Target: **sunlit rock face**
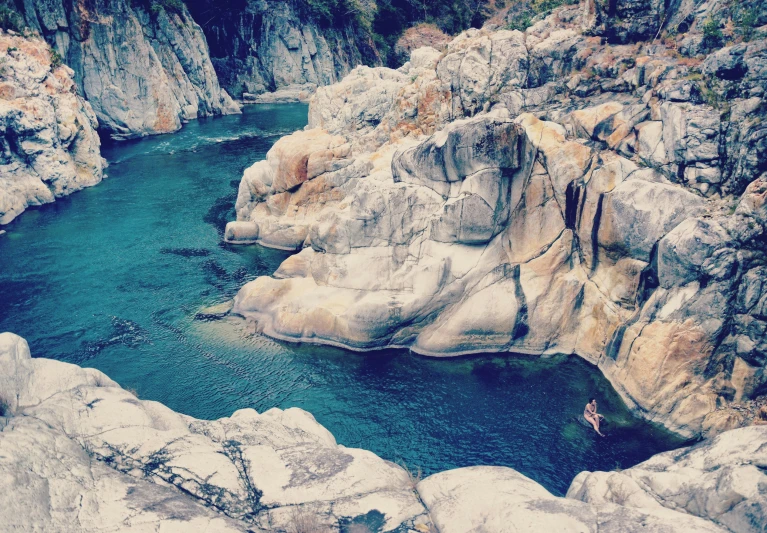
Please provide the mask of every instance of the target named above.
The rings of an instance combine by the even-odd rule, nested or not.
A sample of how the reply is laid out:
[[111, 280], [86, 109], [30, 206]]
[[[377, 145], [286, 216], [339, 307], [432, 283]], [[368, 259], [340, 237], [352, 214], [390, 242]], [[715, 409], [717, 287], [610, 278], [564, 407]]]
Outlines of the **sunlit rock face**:
[[632, 468], [619, 472], [582, 472], [575, 477], [566, 497], [598, 505], [618, 503], [624, 506], [638, 509], [675, 510], [705, 518], [732, 532], [762, 532], [767, 519], [767, 502], [763, 488], [767, 478], [763, 467], [767, 463], [766, 426], [732, 430], [692, 447], [660, 454]]
[[97, 121], [91, 106], [77, 94], [72, 70], [55, 62], [51, 50], [43, 40], [29, 39], [0, 32], [0, 143], [2, 150], [0, 157], [0, 225], [9, 223], [28, 207], [52, 202], [56, 199], [101, 181], [106, 163], [100, 156], [100, 141], [96, 131]]
[[16, 335], [0, 333], [0, 472], [0, 516], [5, 527], [26, 531], [216, 531], [289, 531], [303, 517], [307, 524], [338, 530], [339, 523], [372, 513], [384, 516], [383, 524], [387, 531], [430, 522], [405, 470], [365, 450], [345, 448], [307, 412], [299, 409], [272, 409], [261, 414], [248, 408], [216, 421], [197, 420], [175, 412], [156, 402], [142, 401], [98, 371], [47, 359], [31, 358], [27, 343]]
[[32, 358], [26, 341], [9, 332], [0, 335], [0, 515], [4, 528], [23, 531], [91, 532], [104, 531], [180, 531], [293, 533], [297, 531], [340, 533], [358, 530], [458, 533], [483, 530], [498, 533], [551, 531], [629, 533], [651, 531], [674, 533], [758, 532], [764, 523], [765, 450], [767, 427], [733, 430], [690, 448], [660, 454], [635, 467], [619, 472], [583, 472], [575, 478], [566, 498], [555, 497], [537, 483], [509, 468], [476, 466], [443, 472], [421, 479], [367, 451], [343, 447], [308, 413], [300, 409], [238, 410], [229, 417], [211, 421], [199, 420], [175, 412], [156, 402], [141, 400], [98, 371], [44, 358]]
[[175, 131], [181, 127], [182, 121], [207, 116], [240, 112], [239, 108], [220, 86], [208, 53], [208, 47], [202, 31], [180, 1], [178, 7], [150, 9], [150, 2], [134, 2], [127, 0], [85, 2], [81, 0], [56, 0], [52, 2], [34, 1], [25, 3], [25, 18], [30, 28], [37, 31], [58, 51], [64, 62], [73, 69], [79, 93], [92, 105], [101, 126], [116, 138], [128, 138]]
[[[603, 45], [600, 39], [582, 34], [584, 11], [576, 7], [562, 9], [523, 32], [470, 30], [453, 39], [444, 53], [422, 47], [400, 70], [358, 67], [339, 83], [319, 90], [311, 102], [309, 127], [277, 142], [266, 159], [245, 171], [237, 202], [237, 220], [226, 229], [229, 242], [251, 242], [298, 251], [272, 275], [245, 284], [235, 299], [234, 312], [252, 321], [266, 334], [280, 339], [334, 344], [362, 350], [405, 345], [422, 354], [445, 356], [474, 352], [575, 353], [598, 365], [635, 411], [686, 436], [737, 426], [736, 417], [708, 414], [755, 397], [764, 392], [767, 318], [763, 311], [765, 248], [764, 104], [766, 42], [757, 40], [694, 60], [682, 60], [660, 44]], [[707, 103], [693, 74], [699, 70], [714, 78], [729, 107], [729, 117]], [[730, 63], [742, 64], [734, 77]]]

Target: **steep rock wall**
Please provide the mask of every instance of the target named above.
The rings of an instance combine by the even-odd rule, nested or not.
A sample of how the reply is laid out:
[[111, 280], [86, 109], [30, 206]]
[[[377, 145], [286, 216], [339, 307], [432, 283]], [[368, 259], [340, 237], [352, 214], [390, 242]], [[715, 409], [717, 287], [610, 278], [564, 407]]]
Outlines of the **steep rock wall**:
[[[630, 405], [641, 414], [687, 436], [743, 424], [743, 417], [713, 411], [765, 394], [767, 350], [764, 283], [766, 202], [764, 103], [767, 43], [762, 39], [725, 48], [695, 61], [681, 60], [675, 51], [653, 43], [610, 46], [583, 34], [584, 10], [578, 6], [562, 9], [525, 31], [468, 31], [454, 39], [444, 54], [428, 48], [417, 50], [401, 70], [357, 68], [339, 84], [320, 89], [311, 104], [309, 129], [279, 141], [264, 160], [245, 170], [237, 202], [238, 221], [227, 226], [226, 239], [301, 251], [285, 261], [272, 277], [261, 277], [241, 288], [233, 309], [275, 338], [342, 345], [360, 350], [403, 345], [428, 355], [445, 356], [484, 351], [577, 354], [598, 365]], [[710, 104], [699, 79], [717, 79], [718, 99], [728, 101], [728, 115]]]
[[56, 0], [52, 2], [32, 1], [24, 3], [24, 13], [28, 25], [39, 32], [58, 51], [64, 62], [74, 70], [79, 92], [92, 105], [101, 126], [116, 138], [128, 138], [175, 131], [181, 127], [182, 121], [206, 116], [239, 112], [239, 108], [221, 87], [208, 54], [208, 48], [202, 31], [182, 4], [178, 9], [162, 8], [149, 9], [150, 4], [128, 0]]
[[56, 64], [52, 51], [44, 41], [37, 39], [28, 39], [0, 32], [0, 224], [7, 224], [28, 207], [52, 202], [57, 198], [100, 182], [106, 162], [100, 157], [100, 141], [96, 132], [97, 120], [91, 106], [77, 94], [72, 70], [65, 66]]
[[239, 97], [244, 93], [257, 94], [276, 91], [290, 86], [310, 84], [316, 86], [328, 85], [338, 81], [358, 64], [377, 65], [381, 62], [371, 34], [354, 14], [341, 14], [342, 25], [324, 24], [306, 12], [307, 1], [245, 0], [226, 5], [210, 0], [198, 0], [189, 3], [192, 13], [203, 28], [210, 46], [211, 57], [222, 85], [233, 95]]

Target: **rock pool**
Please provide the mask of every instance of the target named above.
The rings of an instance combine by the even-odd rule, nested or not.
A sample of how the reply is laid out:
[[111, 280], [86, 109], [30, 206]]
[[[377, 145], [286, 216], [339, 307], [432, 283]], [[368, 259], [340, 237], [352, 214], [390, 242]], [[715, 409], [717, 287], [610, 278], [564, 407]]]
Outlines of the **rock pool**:
[[[599, 371], [576, 357], [478, 356], [447, 360], [429, 359], [398, 350], [359, 354], [333, 348], [282, 344], [252, 333], [238, 320], [207, 322], [193, 319], [199, 308], [227, 300], [248, 280], [271, 273], [288, 254], [255, 246], [233, 247], [220, 242], [225, 222], [234, 218], [233, 207], [242, 170], [261, 158], [279, 137], [305, 125], [307, 109], [302, 105], [248, 107], [243, 115], [195, 121], [176, 134], [105, 145], [102, 153], [110, 161], [109, 178], [99, 185], [21, 215], [0, 238], [0, 331], [11, 331], [27, 338], [34, 354], [98, 368], [142, 398], [160, 401], [173, 409], [200, 418], [218, 418], [240, 408], [300, 407], [309, 411], [345, 445], [365, 448], [426, 474], [461, 466], [484, 464], [511, 466], [562, 495], [577, 471], [627, 468], [658, 452], [681, 445], [681, 441], [661, 429], [633, 418]], [[609, 437], [603, 440], [577, 422], [588, 396], [598, 397], [601, 409], [610, 419]]]

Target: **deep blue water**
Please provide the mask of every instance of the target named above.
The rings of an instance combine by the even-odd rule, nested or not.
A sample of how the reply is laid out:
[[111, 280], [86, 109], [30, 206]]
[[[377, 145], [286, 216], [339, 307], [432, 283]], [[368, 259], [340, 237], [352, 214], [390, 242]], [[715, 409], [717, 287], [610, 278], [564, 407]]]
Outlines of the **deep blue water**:
[[[220, 243], [225, 222], [234, 218], [233, 207], [241, 171], [263, 157], [278, 137], [305, 126], [308, 108], [302, 105], [247, 107], [243, 115], [195, 121], [176, 134], [105, 145], [102, 153], [110, 161], [109, 178], [99, 185], [24, 214], [6, 228], [8, 233], [0, 237], [0, 331], [12, 331], [28, 339], [34, 354], [98, 368], [145, 399], [156, 400], [194, 417], [211, 419], [229, 415], [238, 408], [300, 407], [309, 411], [345, 445], [370, 449], [384, 457], [430, 473], [456, 467], [483, 464], [511, 466], [561, 495], [578, 471], [626, 468], [657, 452], [681, 445], [679, 439], [632, 417], [611, 387], [595, 368], [575, 357], [481, 356], [444, 360], [423, 358], [402, 350], [360, 354], [332, 348], [282, 344], [248, 332], [236, 321], [204, 322], [193, 319], [198, 308], [230, 299], [241, 285], [257, 276], [271, 274], [287, 254], [255, 246], [233, 247]], [[603, 440], [576, 422], [589, 395], [599, 397], [601, 410], [612, 422], [611, 435]]]

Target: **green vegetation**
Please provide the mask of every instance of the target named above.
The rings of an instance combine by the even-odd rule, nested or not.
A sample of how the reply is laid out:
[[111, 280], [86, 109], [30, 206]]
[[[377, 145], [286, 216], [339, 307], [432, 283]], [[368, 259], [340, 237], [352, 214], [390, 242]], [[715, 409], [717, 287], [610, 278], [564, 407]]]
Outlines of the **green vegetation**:
[[21, 14], [12, 0], [0, 0], [0, 27], [4, 30], [12, 30], [18, 32], [23, 32], [25, 28], [24, 20]]
[[705, 103], [714, 108], [724, 112], [725, 111], [730, 112], [722, 97], [721, 92], [722, 92], [717, 78], [710, 78], [701, 76], [697, 82], [698, 88]]
[[297, 13], [303, 18], [311, 18], [318, 22], [322, 27], [342, 27], [351, 20], [354, 20], [364, 28], [370, 31], [372, 26], [374, 11], [372, 6], [366, 6], [363, 0], [301, 0], [296, 3]]
[[148, 10], [152, 14], [156, 15], [162, 12], [175, 13], [182, 13], [185, 7], [185, 4], [183, 0], [132, 0], [131, 4], [134, 8], [137, 7]]
[[182, 0], [153, 0], [150, 9], [151, 12], [156, 14], [162, 11], [166, 11], [172, 13], [182, 13], [184, 8], [184, 4]]
[[722, 45], [723, 38], [723, 34], [720, 27], [720, 23], [719, 19], [712, 16], [709, 16], [703, 24], [703, 28], [704, 43], [707, 48], [711, 49], [719, 47]]
[[529, 12], [523, 12], [520, 16], [512, 18], [514, 20], [509, 21], [506, 28], [510, 30], [516, 30], [524, 32], [528, 28], [532, 25], [534, 16], [534, 14]]
[[448, 35], [454, 35], [472, 27], [480, 28], [486, 20], [508, 4], [508, 0], [376, 0], [377, 9], [372, 20], [372, 30], [376, 46], [388, 65], [394, 67], [398, 67], [403, 58], [397, 57], [395, 46], [398, 40], [408, 28], [424, 23], [433, 24]]
[[751, 41], [755, 36], [758, 25], [759, 14], [756, 6], [749, 8], [744, 8], [742, 7], [736, 11], [734, 19], [738, 33], [740, 34], [744, 41]]
[[555, 9], [564, 5], [572, 5], [577, 4], [579, 0], [532, 0], [528, 2], [518, 2], [512, 7], [511, 16], [506, 17], [508, 21], [506, 29], [524, 31], [533, 24], [534, 20], [537, 16], [545, 16]]
[[51, 48], [51, 65], [52, 69], [56, 69], [57, 68], [63, 64], [63, 58], [55, 48]]

